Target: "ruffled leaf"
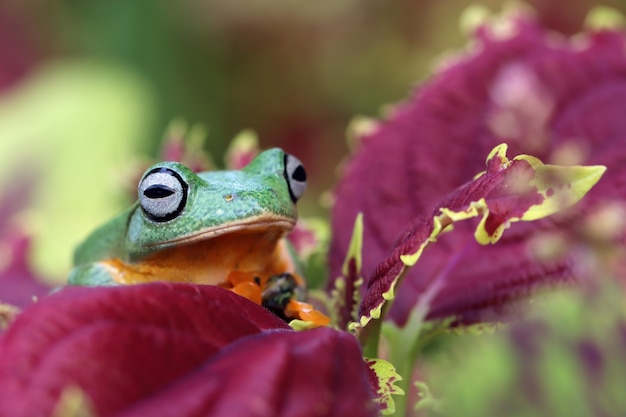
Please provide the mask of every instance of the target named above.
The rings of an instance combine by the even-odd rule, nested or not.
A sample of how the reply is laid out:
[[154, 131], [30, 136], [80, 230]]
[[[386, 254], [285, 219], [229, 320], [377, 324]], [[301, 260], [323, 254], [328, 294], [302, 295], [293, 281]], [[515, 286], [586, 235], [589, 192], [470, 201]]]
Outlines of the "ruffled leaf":
[[[332, 216], [333, 236], [329, 251], [330, 277], [339, 277], [351, 235], [351, 225], [359, 212], [364, 213], [363, 275], [368, 278], [403, 237], [402, 233], [421, 213], [428, 222], [428, 214], [447, 195], [481, 169], [486, 154], [499, 143], [507, 142], [514, 154], [530, 153], [544, 161], [562, 165], [603, 165], [608, 168], [605, 176], [581, 203], [561, 215], [534, 223], [518, 225], [493, 247], [467, 244], [476, 229], [460, 224], [454, 228], [456, 232], [444, 237], [409, 271], [389, 314], [397, 323], [403, 324], [419, 299], [441, 270], [454, 263], [447, 280], [430, 304], [428, 319], [454, 316], [461, 322], [501, 320], [517, 308], [516, 301], [541, 289], [571, 284], [585, 278], [587, 264], [576, 254], [590, 244], [582, 227], [608, 206], [621, 205], [626, 195], [626, 166], [622, 162], [626, 156], [626, 119], [620, 110], [626, 105], [626, 91], [623, 74], [626, 70], [625, 41], [622, 31], [602, 30], [559, 39], [526, 16], [515, 15], [497, 19], [474, 18], [471, 48], [440, 64], [431, 79], [423, 83], [408, 102], [395, 106], [387, 118], [358, 133], [358, 148], [344, 167], [342, 178], [336, 190]], [[608, 244], [624, 245], [624, 230], [617, 223], [612, 233], [601, 236]]]
[[426, 247], [437, 240], [442, 233], [449, 231], [454, 223], [477, 217], [481, 218], [474, 231], [474, 237], [479, 244], [496, 243], [511, 223], [523, 220], [535, 220], [571, 206], [580, 200], [600, 178], [605, 171], [605, 167], [562, 167], [544, 164], [536, 158], [522, 155], [510, 160], [505, 155], [507, 146], [503, 144], [493, 149], [486, 160], [487, 170], [475, 176], [474, 180], [456, 190], [444, 200], [431, 218], [419, 219], [406, 231], [402, 240], [389, 258], [382, 262], [368, 281], [367, 291], [361, 304], [359, 322], [353, 327], [363, 327], [373, 319], [379, 319], [385, 302], [395, 298], [394, 290], [407, 267], [415, 265]]

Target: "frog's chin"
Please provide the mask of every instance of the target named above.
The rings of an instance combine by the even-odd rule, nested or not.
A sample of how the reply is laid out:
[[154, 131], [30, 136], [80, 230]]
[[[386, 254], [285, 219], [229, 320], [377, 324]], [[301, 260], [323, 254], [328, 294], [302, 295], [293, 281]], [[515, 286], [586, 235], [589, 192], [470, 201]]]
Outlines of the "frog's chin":
[[258, 216], [260, 217], [246, 219], [245, 221], [239, 221], [200, 230], [188, 235], [160, 243], [156, 246], [170, 247], [176, 245], [192, 243], [212, 239], [231, 234], [262, 234], [267, 231], [270, 234], [284, 234], [292, 230], [295, 224], [296, 219], [281, 217]]

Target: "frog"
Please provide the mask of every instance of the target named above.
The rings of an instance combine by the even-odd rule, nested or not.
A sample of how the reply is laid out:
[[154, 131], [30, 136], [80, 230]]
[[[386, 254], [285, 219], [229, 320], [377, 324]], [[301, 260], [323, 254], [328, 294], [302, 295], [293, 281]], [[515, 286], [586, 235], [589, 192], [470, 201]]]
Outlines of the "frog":
[[[279, 148], [273, 148], [260, 153], [247, 165], [240, 170], [209, 171], [196, 173], [179, 162], [165, 161], [149, 167], [142, 176], [137, 187], [137, 201], [120, 214], [94, 231], [75, 249], [73, 266], [68, 279], [68, 285], [91, 286], [137, 284], [159, 281], [214, 285], [230, 289], [258, 304], [275, 307], [278, 301], [289, 313], [289, 318], [303, 318], [303, 312], [314, 310], [314, 317], [322, 317], [305, 302], [306, 282], [301, 274], [301, 268], [294, 251], [285, 237], [295, 226], [297, 219], [296, 204], [306, 190], [307, 175], [301, 160]], [[282, 289], [278, 292], [271, 288], [279, 282]], [[280, 294], [281, 299], [276, 301], [275, 294]]]

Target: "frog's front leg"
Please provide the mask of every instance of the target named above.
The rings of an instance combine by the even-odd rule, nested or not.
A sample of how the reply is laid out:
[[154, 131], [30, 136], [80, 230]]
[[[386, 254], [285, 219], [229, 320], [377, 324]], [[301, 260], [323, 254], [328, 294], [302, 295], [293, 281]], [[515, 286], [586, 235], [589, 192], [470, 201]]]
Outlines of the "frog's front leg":
[[109, 266], [103, 262], [97, 262], [93, 263], [85, 264], [77, 266], [71, 271], [67, 282], [71, 285], [88, 286], [106, 286], [119, 285], [119, 283], [114, 280], [112, 272]]
[[262, 306], [266, 308], [285, 320], [289, 320], [285, 315], [285, 310], [290, 301], [303, 301], [306, 297], [306, 288], [304, 280], [298, 275], [286, 272], [282, 274], [272, 276], [268, 279], [264, 289], [262, 291]]

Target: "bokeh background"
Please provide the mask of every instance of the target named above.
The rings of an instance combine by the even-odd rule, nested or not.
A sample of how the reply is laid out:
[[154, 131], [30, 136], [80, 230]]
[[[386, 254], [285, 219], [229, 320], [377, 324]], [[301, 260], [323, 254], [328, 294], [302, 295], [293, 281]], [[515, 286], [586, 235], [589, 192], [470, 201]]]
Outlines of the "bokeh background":
[[[355, 115], [379, 116], [386, 105], [403, 100], [445, 54], [461, 49], [467, 40], [458, 24], [463, 11], [472, 4], [482, 4], [494, 11], [502, 10], [502, 1], [427, 0], [310, 0], [157, 0], [148, 2], [136, 0], [72, 0], [40, 1], [2, 0], [0, 4], [0, 198], [6, 206], [14, 198], [26, 203], [16, 218], [0, 219], [4, 224], [19, 223], [33, 237], [30, 255], [39, 275], [61, 282], [69, 269], [72, 249], [92, 229], [131, 202], [137, 167], [158, 158], [165, 130], [174, 118], [185, 120], [201, 136], [207, 136], [204, 145], [220, 167], [227, 144], [241, 130], [251, 128], [257, 132], [263, 147], [279, 146], [303, 159], [309, 173], [310, 189], [300, 208], [304, 216], [327, 216], [319, 197], [333, 186], [341, 160], [349, 153], [345, 131]], [[579, 30], [589, 9], [599, 2], [587, 0], [533, 0], [529, 2], [546, 26], [570, 34]], [[608, 0], [601, 3], [626, 12], [625, 1]]]

